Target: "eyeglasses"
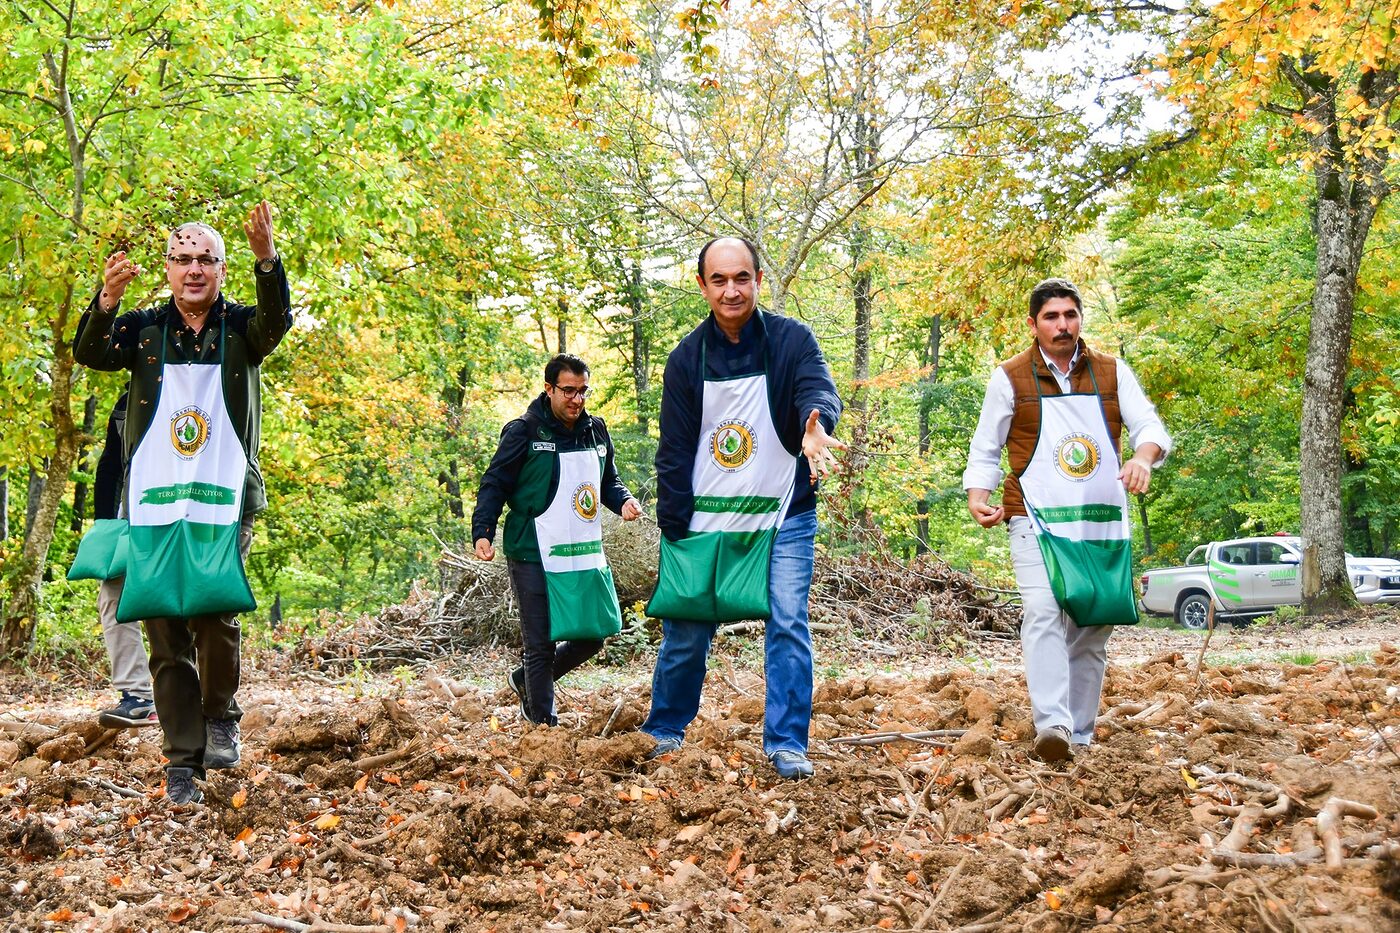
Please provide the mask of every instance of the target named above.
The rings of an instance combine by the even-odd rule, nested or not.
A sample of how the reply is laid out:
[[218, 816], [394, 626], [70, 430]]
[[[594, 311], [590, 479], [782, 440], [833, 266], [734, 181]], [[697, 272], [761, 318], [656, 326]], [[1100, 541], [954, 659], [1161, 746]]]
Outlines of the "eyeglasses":
[[203, 269], [209, 269], [223, 261], [223, 259], [205, 255], [193, 256], [186, 254], [168, 254], [167, 259], [173, 264], [181, 268], [189, 267], [192, 263], [197, 264]]
[[552, 387], [563, 394], [565, 398], [570, 400], [577, 399], [586, 399], [590, 392], [590, 387], [586, 385], [581, 387], [575, 387], [571, 386], [565, 387], [554, 385]]

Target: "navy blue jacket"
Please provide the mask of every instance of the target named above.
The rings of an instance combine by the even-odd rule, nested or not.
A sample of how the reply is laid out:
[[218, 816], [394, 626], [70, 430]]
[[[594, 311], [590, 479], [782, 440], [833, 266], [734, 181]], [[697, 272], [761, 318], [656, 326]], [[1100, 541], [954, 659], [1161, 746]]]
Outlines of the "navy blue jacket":
[[671, 352], [665, 368], [660, 414], [660, 439], [655, 460], [658, 489], [656, 512], [658, 526], [670, 541], [686, 537], [694, 505], [692, 478], [700, 431], [703, 400], [703, 379], [700, 370], [702, 340], [706, 370], [712, 379], [736, 378], [766, 371], [769, 405], [776, 431], [785, 449], [796, 458], [794, 493], [786, 515], [795, 516], [815, 509], [816, 498], [807, 460], [801, 456], [801, 444], [807, 417], [814, 408], [828, 433], [833, 432], [843, 409], [829, 368], [810, 328], [794, 319], [757, 310], [741, 331], [738, 344], [729, 342], [710, 315]]

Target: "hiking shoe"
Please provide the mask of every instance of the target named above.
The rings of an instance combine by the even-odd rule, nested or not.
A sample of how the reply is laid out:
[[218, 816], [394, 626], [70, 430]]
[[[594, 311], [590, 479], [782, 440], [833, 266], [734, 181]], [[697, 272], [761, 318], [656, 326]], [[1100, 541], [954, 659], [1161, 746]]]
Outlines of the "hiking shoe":
[[533, 720], [528, 713], [525, 697], [525, 676], [523, 667], [518, 667], [509, 674], [508, 681], [511, 690], [515, 693], [519, 700], [519, 707], [522, 718], [536, 725], [555, 725], [557, 721], [557, 705], [552, 698], [551, 703], [551, 713], [549, 722]]
[[204, 767], [209, 770], [234, 768], [240, 763], [241, 757], [240, 731], [238, 721], [231, 719], [206, 719], [206, 743], [204, 751]]
[[167, 769], [166, 776], [166, 797], [169, 803], [176, 806], [182, 807], [194, 804], [200, 804], [203, 800], [203, 795], [194, 782], [194, 772], [192, 768], [184, 767], [172, 767]]
[[812, 777], [814, 773], [814, 767], [808, 758], [802, 753], [789, 750], [780, 750], [770, 755], [770, 760], [778, 774], [781, 778], [789, 780], [799, 780]]
[[520, 712], [523, 718], [529, 719], [526, 703], [524, 669], [522, 665], [511, 671], [508, 677], [508, 685], [518, 698]]
[[1048, 727], [1037, 732], [1034, 743], [1034, 752], [1037, 757], [1048, 763], [1053, 763], [1067, 760], [1070, 756], [1070, 733], [1067, 727], [1057, 725]]
[[678, 751], [682, 745], [682, 739], [674, 737], [658, 738], [655, 747], [645, 755], [646, 760], [653, 760]]
[[153, 700], [122, 690], [120, 701], [115, 706], [99, 711], [97, 718], [98, 724], [108, 729], [132, 728], [159, 724]]

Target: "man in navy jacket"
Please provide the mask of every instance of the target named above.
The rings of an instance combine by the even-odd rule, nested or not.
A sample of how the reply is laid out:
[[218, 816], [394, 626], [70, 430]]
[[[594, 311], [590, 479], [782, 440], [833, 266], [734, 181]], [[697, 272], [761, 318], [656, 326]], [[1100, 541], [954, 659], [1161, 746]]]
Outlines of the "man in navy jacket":
[[[766, 577], [770, 612], [765, 631], [765, 710], [764, 749], [783, 778], [806, 778], [814, 771], [806, 756], [813, 676], [807, 605], [814, 560], [816, 481], [836, 467], [833, 450], [846, 447], [831, 436], [842, 410], [832, 376], [812, 331], [798, 320], [759, 311], [755, 303], [762, 278], [757, 249], [745, 239], [723, 238], [708, 242], [699, 254], [697, 280], [712, 313], [670, 353], [665, 370], [657, 457], [657, 521], [673, 553], [703, 537], [772, 534], [771, 555], [757, 573]], [[677, 618], [663, 617], [663, 637], [653, 681], [652, 709], [642, 729], [658, 740], [654, 756], [676, 751], [697, 712], [709, 646], [720, 618]], [[722, 558], [709, 569], [716, 594], [741, 584]], [[666, 584], [665, 553], [659, 595]], [[753, 512], [770, 509], [765, 519]]]

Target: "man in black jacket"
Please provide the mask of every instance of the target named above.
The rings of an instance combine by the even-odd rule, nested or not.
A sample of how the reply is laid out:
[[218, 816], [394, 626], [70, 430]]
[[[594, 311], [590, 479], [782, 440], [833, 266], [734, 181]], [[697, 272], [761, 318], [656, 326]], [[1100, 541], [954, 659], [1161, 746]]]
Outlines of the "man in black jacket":
[[102, 286], [79, 323], [74, 345], [74, 361], [101, 371], [130, 371], [130, 396], [124, 434], [124, 515], [130, 523], [129, 557], [117, 616], [143, 620], [150, 643], [154, 697], [164, 736], [168, 801], [181, 806], [203, 800], [195, 781], [211, 768], [234, 768], [241, 760], [239, 689], [241, 630], [238, 613], [254, 607], [243, 564], [251, 547], [254, 516], [266, 506], [266, 488], [257, 461], [261, 423], [260, 365], [292, 326], [289, 283], [274, 243], [271, 205], [264, 201], [252, 208], [243, 227], [253, 259], [256, 307], [229, 301], [221, 290], [227, 273], [225, 243], [218, 231], [198, 221], [179, 225], [167, 239], [164, 271], [171, 295], [165, 303], [117, 315], [127, 287], [143, 270], [124, 250], [105, 262]]
[[[502, 542], [521, 616], [522, 664], [509, 675], [509, 685], [520, 699], [522, 714], [530, 722], [555, 725], [554, 682], [602, 650], [602, 636], [617, 631], [616, 625], [594, 625], [599, 617], [617, 618], [618, 608], [609, 570], [601, 554], [601, 535], [597, 511], [598, 501], [628, 522], [642, 515], [641, 506], [617, 476], [612, 445], [604, 420], [585, 412], [589, 371], [583, 359], [560, 353], [544, 367], [545, 391], [531, 403], [524, 416], [505, 424], [496, 453], [481, 480], [472, 522], [475, 555], [488, 561], [494, 558], [493, 538], [503, 506], [510, 504]], [[600, 637], [561, 637], [566, 629]]]

